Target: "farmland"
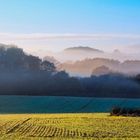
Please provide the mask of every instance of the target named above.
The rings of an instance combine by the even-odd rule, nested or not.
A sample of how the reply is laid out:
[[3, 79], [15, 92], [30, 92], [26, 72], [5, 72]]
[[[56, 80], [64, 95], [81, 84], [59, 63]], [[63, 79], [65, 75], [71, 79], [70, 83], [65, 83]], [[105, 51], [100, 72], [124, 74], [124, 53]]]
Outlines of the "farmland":
[[86, 113], [84, 114], [78, 113], [76, 114], [9, 114], [11, 115], [7, 114], [0, 115], [0, 139], [3, 140], [8, 140], [6, 139], [15, 140], [33, 140], [31, 139], [38, 140], [43, 140], [54, 139], [58, 140], [83, 139], [96, 139], [121, 139], [119, 140], [126, 139], [131, 139], [135, 140], [136, 139], [140, 139], [140, 118], [138, 117], [117, 117], [109, 116], [109, 114], [105, 113]]
[[102, 113], [110, 112], [111, 108], [115, 106], [124, 107], [139, 108], [140, 106], [140, 99], [133, 99], [109, 98], [102, 98], [82, 97], [73, 97], [55, 96], [0, 96], [0, 113], [6, 114], [4, 113], [11, 114], [18, 114], [23, 113], [21, 114], [34, 113], [32, 114], [37, 113], [92, 113], [104, 112]]

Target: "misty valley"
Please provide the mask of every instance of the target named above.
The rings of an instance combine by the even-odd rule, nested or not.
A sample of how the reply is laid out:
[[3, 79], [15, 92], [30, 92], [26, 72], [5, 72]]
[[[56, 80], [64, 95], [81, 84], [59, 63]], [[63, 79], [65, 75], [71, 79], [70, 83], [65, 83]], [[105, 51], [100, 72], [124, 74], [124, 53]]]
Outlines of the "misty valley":
[[[137, 73], [126, 73], [114, 71], [109, 70], [105, 64], [109, 65], [113, 65], [117, 62], [115, 60], [103, 59], [104, 58], [93, 59], [93, 65], [91, 61], [88, 65], [88, 61], [81, 66], [86, 68], [86, 67], [90, 66], [96, 67], [95, 62], [99, 61], [98, 62], [98, 67], [92, 72], [90, 76], [72, 76], [67, 72], [67, 68], [60, 69], [61, 64], [56, 63], [46, 59], [46, 58], [42, 59], [36, 56], [25, 53], [22, 49], [15, 46], [1, 44], [0, 49], [0, 95], [18, 95], [41, 96], [64, 96], [87, 97], [105, 97], [132, 98], [136, 98], [140, 97], [140, 75]], [[132, 61], [126, 62], [128, 63], [123, 64], [126, 68], [130, 67], [138, 71], [139, 67], [132, 67], [137, 65], [140, 61], [137, 60], [136, 62]], [[78, 65], [77, 63], [76, 66], [72, 65], [73, 70]], [[78, 67], [82, 70], [80, 66]], [[87, 61], [89, 60], [84, 60]], [[77, 62], [80, 63], [82, 62]]]
[[[58, 69], [61, 64], [57, 67], [56, 63], [54, 63], [50, 60], [44, 59], [43, 60], [38, 57], [31, 55], [26, 54], [23, 50], [15, 46], [5, 45], [1, 45], [0, 50], [0, 78], [1, 76], [0, 83], [0, 94], [3, 95], [39, 95], [62, 96], [71, 96], [102, 97], [114, 97], [133, 98], [140, 97], [140, 86], [139, 82], [140, 77], [137, 73], [128, 75], [119, 72], [115, 72], [109, 71], [105, 65], [106, 63], [112, 65], [116, 64], [115, 60], [93, 59], [93, 64], [84, 63], [90, 66], [96, 67], [94, 61], [99, 61], [98, 65], [105, 64], [100, 66], [93, 71], [89, 77], [71, 76], [67, 73], [67, 69], [62, 70]], [[136, 66], [139, 61], [135, 64], [133, 61], [127, 64], [123, 64], [127, 67], [131, 67], [131, 69], [137, 69], [137, 67], [132, 67], [133, 65]], [[73, 70], [77, 65], [76, 66], [72, 66]], [[80, 66], [78, 67], [82, 70]], [[99, 62], [102, 61], [104, 62]]]

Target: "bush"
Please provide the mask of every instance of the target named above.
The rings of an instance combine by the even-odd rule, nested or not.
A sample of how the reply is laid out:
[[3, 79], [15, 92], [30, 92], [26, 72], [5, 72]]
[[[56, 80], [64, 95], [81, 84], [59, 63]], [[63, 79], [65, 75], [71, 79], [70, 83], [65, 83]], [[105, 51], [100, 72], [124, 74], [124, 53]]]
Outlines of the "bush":
[[140, 109], [134, 108], [123, 108], [117, 107], [113, 107], [110, 113], [111, 116], [134, 116], [132, 117], [140, 116]]

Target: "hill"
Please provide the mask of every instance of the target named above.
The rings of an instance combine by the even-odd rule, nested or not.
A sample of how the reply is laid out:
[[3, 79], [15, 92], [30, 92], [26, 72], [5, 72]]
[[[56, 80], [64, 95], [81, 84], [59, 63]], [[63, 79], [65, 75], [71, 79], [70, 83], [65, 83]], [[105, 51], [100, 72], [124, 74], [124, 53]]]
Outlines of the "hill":
[[113, 51], [109, 52], [98, 49], [93, 47], [85, 46], [78, 46], [76, 47], [70, 47], [63, 50], [59, 52], [54, 52], [54, 53], [52, 52], [46, 53], [46, 56], [51, 56], [52, 58], [52, 56], [56, 59], [61, 62], [72, 61], [77, 61], [89, 58], [90, 59], [100, 58], [113, 59], [121, 61], [132, 60], [138, 60], [140, 59], [139, 57], [139, 53], [135, 54], [131, 53], [132, 52], [128, 53], [124, 51], [123, 52], [117, 49], [116, 49]]
[[107, 67], [103, 65], [103, 66], [98, 67], [92, 71], [92, 75], [98, 75], [96, 76], [100, 75], [103, 75], [115, 73], [116, 72], [114, 72], [110, 69]]
[[80, 46], [78, 47], [74, 47], [68, 48], [63, 51], [67, 52], [71, 52], [78, 51], [76, 52], [80, 51], [78, 52], [82, 51], [87, 52], [89, 52], [93, 53], [91, 52], [103, 53], [103, 51], [89, 47]]
[[139, 74], [140, 70], [140, 60], [127, 60], [123, 62], [118, 61], [118, 60], [103, 58], [96, 58], [92, 59], [88, 58], [89, 59], [85, 59], [78, 61], [76, 61], [72, 63], [66, 63], [68, 62], [63, 63], [60, 65], [59, 66], [60, 71], [62, 69], [69, 73], [70, 75], [77, 76], [90, 76], [95, 69], [97, 70], [98, 67], [102, 67], [103, 66], [107, 67], [111, 70], [116, 72], [121, 73], [128, 75], [135, 75]]
[[72, 61], [81, 60], [87, 58], [93, 58], [105, 55], [103, 51], [101, 50], [96, 49], [91, 47], [83, 46], [79, 46], [77, 47], [73, 47], [67, 48], [61, 51], [62, 52], [55, 53], [53, 57], [54, 57], [61, 62]]

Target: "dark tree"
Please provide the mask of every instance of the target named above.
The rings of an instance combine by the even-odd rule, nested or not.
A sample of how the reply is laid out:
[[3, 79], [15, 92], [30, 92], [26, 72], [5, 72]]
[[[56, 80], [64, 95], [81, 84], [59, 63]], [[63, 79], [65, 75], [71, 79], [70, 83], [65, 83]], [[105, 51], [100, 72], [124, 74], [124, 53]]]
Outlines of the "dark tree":
[[56, 70], [56, 68], [54, 64], [49, 62], [49, 61], [44, 60], [41, 64], [41, 70], [51, 72], [55, 72]]

